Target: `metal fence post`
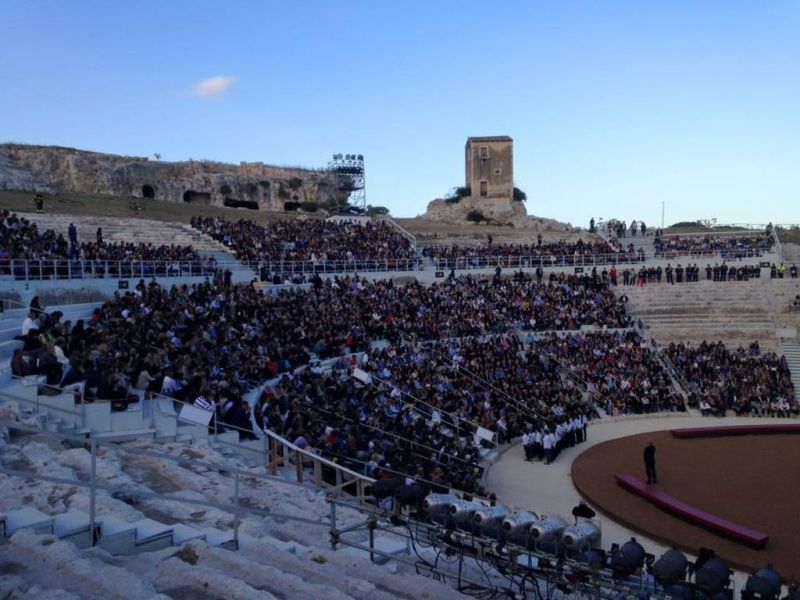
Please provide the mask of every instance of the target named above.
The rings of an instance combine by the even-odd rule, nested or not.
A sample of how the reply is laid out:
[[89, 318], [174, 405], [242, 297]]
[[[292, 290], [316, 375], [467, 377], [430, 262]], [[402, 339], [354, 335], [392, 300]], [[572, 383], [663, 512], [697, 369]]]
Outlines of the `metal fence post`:
[[234, 518], [234, 540], [238, 549], [239, 540], [238, 536], [239, 522], [240, 497], [239, 486], [240, 480], [239, 473], [237, 470], [235, 473], [234, 498], [235, 503]]
[[303, 455], [298, 448], [295, 455], [296, 467], [296, 481], [302, 483], [304, 479], [303, 464]]
[[96, 446], [94, 434], [90, 432], [90, 448], [91, 456], [90, 479], [90, 529], [91, 545], [95, 546], [95, 537], [96, 505]]
[[270, 472], [273, 476], [277, 474], [277, 459], [278, 451], [277, 442], [274, 438], [270, 438], [270, 462], [269, 466], [270, 468]]
[[336, 529], [336, 519], [337, 521], [336, 512], [336, 504], [335, 499], [332, 499], [330, 503], [331, 507], [330, 517], [331, 527], [331, 550], [336, 551], [336, 537], [332, 534]]

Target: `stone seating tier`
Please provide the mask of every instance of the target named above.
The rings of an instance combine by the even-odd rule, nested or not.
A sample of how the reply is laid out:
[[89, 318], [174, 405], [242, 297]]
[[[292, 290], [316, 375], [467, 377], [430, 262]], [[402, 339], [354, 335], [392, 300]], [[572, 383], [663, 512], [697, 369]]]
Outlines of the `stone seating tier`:
[[[37, 224], [40, 231], [50, 229], [67, 237], [67, 231], [70, 223], [75, 223], [79, 241], [95, 242], [96, 238], [96, 229], [102, 227], [104, 241], [115, 242], [149, 243], [154, 245], [173, 244], [193, 247], [202, 254], [222, 252], [229, 254], [224, 246], [186, 224], [135, 218], [120, 219], [109, 217], [94, 217], [75, 215], [64, 215], [48, 213], [39, 214], [33, 213], [16, 213]], [[231, 254], [231, 260], [235, 260]]]

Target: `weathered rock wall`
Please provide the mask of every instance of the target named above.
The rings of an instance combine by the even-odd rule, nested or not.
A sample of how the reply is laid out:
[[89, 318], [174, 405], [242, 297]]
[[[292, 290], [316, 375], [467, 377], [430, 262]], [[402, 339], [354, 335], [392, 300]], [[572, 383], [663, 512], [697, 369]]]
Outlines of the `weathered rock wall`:
[[0, 144], [0, 189], [57, 193], [81, 193], [128, 197], [151, 197], [157, 200], [218, 205], [235, 202], [255, 203], [260, 210], [284, 210], [285, 202], [315, 202], [323, 206], [334, 201], [333, 184], [326, 171], [265, 165], [259, 162], [236, 165], [207, 161], [163, 162], [150, 160], [146, 157], [112, 155], [61, 147], [11, 144]]
[[483, 215], [490, 223], [498, 225], [511, 225], [516, 228], [558, 231], [570, 231], [574, 229], [570, 224], [548, 219], [528, 215], [524, 202], [512, 200], [505, 197], [483, 197], [467, 196], [456, 202], [448, 202], [442, 199], [437, 199], [429, 202], [426, 213], [421, 218], [433, 221], [455, 224], [464, 224], [469, 223], [467, 217], [472, 211], [476, 211]]

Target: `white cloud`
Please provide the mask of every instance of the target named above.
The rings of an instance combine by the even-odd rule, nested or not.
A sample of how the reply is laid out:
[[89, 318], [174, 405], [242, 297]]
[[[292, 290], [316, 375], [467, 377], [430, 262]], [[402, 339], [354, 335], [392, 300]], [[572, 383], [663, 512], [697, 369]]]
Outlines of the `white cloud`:
[[226, 93], [231, 87], [234, 81], [234, 77], [228, 76], [216, 76], [197, 81], [192, 87], [192, 91], [193, 95], [204, 97], [209, 97], [218, 96]]

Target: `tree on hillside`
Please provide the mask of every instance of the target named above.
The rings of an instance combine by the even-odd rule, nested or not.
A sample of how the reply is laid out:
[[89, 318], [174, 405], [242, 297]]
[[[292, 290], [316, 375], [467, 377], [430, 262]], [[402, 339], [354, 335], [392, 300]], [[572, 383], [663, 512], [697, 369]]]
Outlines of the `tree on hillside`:
[[377, 206], [367, 205], [366, 212], [366, 216], [379, 216], [388, 215], [390, 212], [388, 208], [381, 206]]

